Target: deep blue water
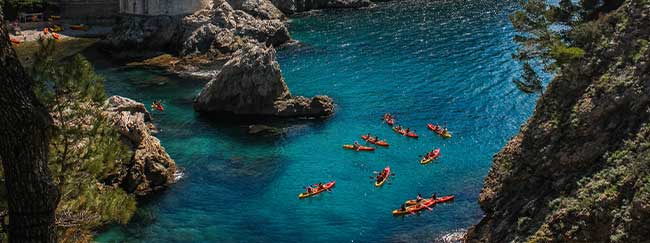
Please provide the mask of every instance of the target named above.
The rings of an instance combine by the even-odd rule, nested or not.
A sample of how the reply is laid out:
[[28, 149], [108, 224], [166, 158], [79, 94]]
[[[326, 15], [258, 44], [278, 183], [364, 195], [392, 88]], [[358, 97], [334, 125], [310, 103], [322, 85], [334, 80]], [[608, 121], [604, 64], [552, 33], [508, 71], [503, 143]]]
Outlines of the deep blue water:
[[[381, 3], [373, 9], [323, 11], [293, 18], [290, 24], [291, 35], [302, 45], [278, 49], [278, 59], [293, 95], [328, 94], [337, 102], [336, 114], [326, 121], [296, 121], [284, 136], [260, 138], [247, 135], [243, 124], [217, 122], [198, 117], [191, 108], [192, 98], [204, 84], [200, 81], [182, 80], [142, 70], [101, 69], [109, 93], [127, 96], [148, 104], [155, 99], [164, 99], [167, 107], [165, 113], [154, 113], [154, 120], [162, 130], [158, 136], [169, 153], [185, 171], [185, 177], [165, 193], [141, 208], [146, 220], [139, 216], [130, 225], [113, 227], [96, 239], [101, 242], [375, 242], [430, 240], [449, 232], [464, 229], [478, 221], [483, 214], [476, 201], [493, 156], [518, 129], [531, 113], [535, 98], [517, 91], [511, 81], [520, 74], [521, 68], [510, 58], [516, 47], [511, 40], [514, 33], [506, 15], [516, 8], [515, 1], [486, 0], [450, 1], [397, 1]], [[418, 193], [456, 194], [456, 200], [417, 215], [393, 218], [391, 211]], [[340, 145], [360, 141], [359, 136], [368, 132], [387, 138], [391, 146], [371, 153], [359, 153], [342, 149]], [[421, 135], [417, 141], [397, 135], [379, 120], [386, 111], [396, 114], [400, 124], [414, 129]], [[334, 191], [300, 201], [296, 196], [306, 184], [336, 180]], [[369, 176], [388, 165], [396, 175], [383, 188], [375, 188]], [[447, 124], [454, 137], [444, 141], [426, 129], [426, 124], [431, 122]], [[418, 156], [435, 147], [442, 147], [442, 157], [435, 163], [420, 166]]]

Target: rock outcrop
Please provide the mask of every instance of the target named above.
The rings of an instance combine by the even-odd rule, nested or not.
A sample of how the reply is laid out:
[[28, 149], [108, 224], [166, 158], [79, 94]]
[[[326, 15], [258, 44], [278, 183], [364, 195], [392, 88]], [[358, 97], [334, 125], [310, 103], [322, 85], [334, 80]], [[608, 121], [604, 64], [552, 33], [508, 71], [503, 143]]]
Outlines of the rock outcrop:
[[374, 4], [369, 0], [270, 0], [274, 5], [284, 13], [288, 15], [294, 13], [301, 12], [318, 9], [339, 8], [356, 8], [369, 7]]
[[650, 6], [647, 2], [629, 0], [613, 12], [586, 25], [582, 31], [590, 42], [579, 47], [586, 49], [585, 56], [562, 68], [538, 102], [532, 117], [495, 157], [479, 199], [482, 208], [486, 214], [479, 224], [469, 230], [466, 237], [467, 242], [648, 242], [650, 227], [650, 46]]
[[228, 53], [237, 49], [239, 43], [249, 39], [270, 45], [277, 46], [290, 41], [289, 33], [282, 20], [285, 16], [267, 0], [254, 0], [230, 0], [237, 5], [238, 9], [233, 8], [226, 0], [215, 0], [208, 7], [187, 16], [126, 16], [122, 18], [104, 43], [111, 49], [124, 50], [133, 50], [168, 51], [182, 55], [203, 54], [213, 51], [219, 54]]
[[275, 49], [257, 43], [248, 43], [233, 55], [232, 59], [228, 61], [214, 79], [207, 83], [204, 88], [195, 100], [194, 105], [195, 110], [201, 113], [231, 113], [237, 115], [260, 115], [286, 117], [318, 117], [327, 116], [333, 113], [333, 103], [331, 98], [324, 96], [320, 96], [310, 99], [301, 96], [293, 97], [289, 91], [283, 77], [278, 63], [275, 59]]
[[119, 179], [121, 187], [127, 192], [142, 196], [164, 188], [168, 185], [175, 182], [176, 165], [161, 145], [159, 140], [150, 133], [156, 128], [151, 122], [151, 116], [143, 104], [130, 99], [118, 96], [112, 96], [107, 101], [107, 106], [105, 113], [113, 122], [118, 131], [122, 136], [125, 143], [130, 147], [133, 152], [133, 156], [131, 162], [127, 167], [123, 177]]

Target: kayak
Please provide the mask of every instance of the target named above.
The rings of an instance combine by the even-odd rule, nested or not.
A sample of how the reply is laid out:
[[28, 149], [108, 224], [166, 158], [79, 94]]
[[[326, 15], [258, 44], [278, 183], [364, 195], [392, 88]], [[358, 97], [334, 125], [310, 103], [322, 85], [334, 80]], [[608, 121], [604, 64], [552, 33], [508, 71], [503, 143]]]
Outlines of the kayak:
[[17, 45], [21, 43], [21, 41], [17, 39], [13, 38], [10, 39], [11, 43], [12, 43]]
[[389, 115], [385, 115], [383, 118], [386, 123], [391, 126], [393, 126], [395, 122], [395, 119], [393, 118]]
[[352, 145], [343, 145], [343, 148], [348, 149], [359, 151], [373, 151], [376, 149], [372, 147], [362, 146], [357, 147], [359, 148], [354, 148], [354, 146]]
[[155, 109], [162, 112], [163, 110], [164, 112], [164, 107], [161, 105], [153, 104], [151, 105], [152, 109]]
[[89, 29], [89, 27], [84, 25], [70, 25], [69, 28], [73, 30], [81, 30], [85, 31]]
[[432, 161], [437, 159], [440, 155], [440, 149], [438, 148], [433, 151], [433, 156], [425, 158], [424, 158], [419, 162], [422, 164], [426, 164], [431, 162]]
[[373, 144], [380, 146], [388, 147], [389, 145], [386, 141], [380, 140], [381, 141], [377, 141], [374, 139], [369, 139], [367, 135], [362, 135], [361, 138], [366, 141]]
[[395, 127], [393, 127], [393, 131], [394, 131], [405, 136], [413, 138], [418, 138], [418, 135], [413, 132], [406, 133], [405, 129], [399, 130]]
[[441, 129], [440, 126], [431, 124], [428, 124], [428, 128], [440, 136], [444, 138], [451, 138], [452, 136], [448, 131], [444, 131], [444, 133]]
[[55, 39], [57, 39], [57, 40], [61, 38], [61, 36], [60, 35], [56, 33], [52, 33], [52, 37]]
[[381, 187], [387, 180], [390, 176], [390, 167], [386, 166], [388, 167], [384, 168], [382, 172], [383, 172], [384, 176], [380, 181], [376, 181], [375, 184], [376, 187]]
[[[441, 197], [436, 199], [436, 203], [441, 203], [449, 201], [454, 199], [456, 197], [449, 195], [451, 196], [447, 196]], [[417, 202], [414, 198], [413, 200], [409, 200], [405, 201], [405, 203], [407, 206], [416, 205], [417, 203]], [[425, 200], [431, 200], [429, 199], [422, 199]]]
[[[420, 204], [417, 204], [406, 207], [406, 210], [403, 211], [400, 209], [393, 210], [392, 214], [396, 216], [409, 214], [418, 212], [424, 209], [425, 209], [429, 208], [437, 203], [440, 203], [449, 201], [454, 199], [454, 196], [447, 196], [439, 198], [435, 200], [428, 199], [422, 200]], [[407, 201], [408, 202], [412, 200]]]
[[298, 197], [302, 199], [303, 198], [310, 197], [318, 194], [331, 188], [335, 185], [336, 182], [335, 181], [331, 181], [331, 182], [324, 184], [322, 189], [320, 189], [314, 188], [311, 193], [304, 192], [299, 194]]

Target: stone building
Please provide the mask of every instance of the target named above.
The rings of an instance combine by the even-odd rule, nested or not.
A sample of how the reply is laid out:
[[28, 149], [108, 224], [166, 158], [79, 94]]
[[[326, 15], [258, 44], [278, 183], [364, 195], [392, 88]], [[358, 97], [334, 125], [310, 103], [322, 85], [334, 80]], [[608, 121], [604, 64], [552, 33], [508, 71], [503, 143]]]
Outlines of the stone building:
[[179, 15], [190, 14], [200, 9], [205, 7], [209, 4], [210, 0], [119, 0], [119, 12], [124, 14], [147, 15], [151, 16], [164, 15]]
[[58, 6], [61, 17], [68, 19], [76, 19], [84, 21], [90, 21], [104, 19], [110, 19], [120, 14], [149, 15], [147, 16], [168, 15], [179, 15], [190, 14], [208, 5], [212, 1], [208, 0], [56, 0], [51, 2]]

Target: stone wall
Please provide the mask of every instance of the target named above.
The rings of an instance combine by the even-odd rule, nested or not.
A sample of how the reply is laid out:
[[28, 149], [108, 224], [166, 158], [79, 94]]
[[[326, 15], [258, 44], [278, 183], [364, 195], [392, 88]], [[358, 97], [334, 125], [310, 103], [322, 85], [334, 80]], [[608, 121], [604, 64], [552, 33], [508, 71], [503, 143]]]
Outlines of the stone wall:
[[154, 16], [163, 15], [184, 15], [194, 13], [194, 12], [207, 6], [211, 2], [208, 0], [119, 0], [119, 12], [127, 14], [144, 15]]
[[117, 15], [119, 11], [119, 0], [60, 0], [56, 2], [59, 8], [61, 16], [66, 19], [75, 19], [84, 21], [88, 21], [98, 19], [102, 19], [111, 18]]

